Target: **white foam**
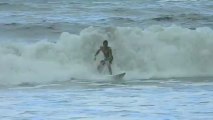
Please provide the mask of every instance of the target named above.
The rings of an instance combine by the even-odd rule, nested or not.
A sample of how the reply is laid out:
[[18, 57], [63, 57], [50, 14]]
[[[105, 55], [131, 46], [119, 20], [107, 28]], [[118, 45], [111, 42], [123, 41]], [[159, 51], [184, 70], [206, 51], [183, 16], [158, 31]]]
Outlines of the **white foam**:
[[[95, 70], [97, 62], [93, 61], [95, 52], [106, 38], [109, 42], [109, 44], [112, 48], [114, 57], [113, 68], [114, 74], [123, 71], [127, 72], [127, 77], [138, 77], [142, 76], [145, 77], [161, 76], [170, 77], [177, 76], [212, 75], [213, 71], [213, 54], [211, 54], [213, 51], [213, 30], [209, 28], [197, 28], [196, 30], [192, 30], [173, 25], [169, 27], [156, 26], [152, 26], [146, 29], [125, 27], [109, 28], [100, 28], [90, 27], [81, 31], [79, 35], [66, 33], [67, 32], [62, 33], [60, 39], [55, 43], [44, 41], [36, 43], [13, 43], [1, 44], [0, 49], [0, 84], [3, 85], [20, 84], [24, 82], [37, 83], [43, 83], [54, 81], [67, 80], [73, 77], [87, 78], [95, 76], [97, 70]], [[98, 60], [102, 59], [103, 55], [99, 55]]]

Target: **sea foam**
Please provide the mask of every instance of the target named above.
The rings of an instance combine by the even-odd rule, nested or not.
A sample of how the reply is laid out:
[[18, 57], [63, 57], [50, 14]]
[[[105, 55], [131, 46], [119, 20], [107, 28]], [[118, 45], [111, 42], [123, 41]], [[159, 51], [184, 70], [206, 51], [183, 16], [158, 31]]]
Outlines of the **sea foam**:
[[94, 55], [96, 51], [102, 44], [103, 40], [108, 40], [113, 52], [114, 60], [112, 65], [114, 74], [123, 71], [127, 73], [127, 78], [160, 77], [172, 77], [195, 76], [207, 76], [212, 75], [213, 71], [213, 47], [213, 30], [207, 27], [199, 28], [192, 30], [187, 28], [183, 28], [179, 26], [174, 25], [169, 27], [154, 26], [144, 29], [134, 27], [111, 27], [105, 28], [89, 27], [83, 30], [78, 34], [71, 34], [67, 32], [62, 33], [57, 42], [42, 41], [34, 43], [13, 43], [15, 42], [2, 43], [0, 47], [0, 79], [1, 85], [15, 85], [25, 83], [47, 83], [55, 81], [63, 81], [72, 78], [86, 79], [97, 75], [96, 66], [99, 60], [103, 59], [103, 54], [98, 55], [97, 61], [94, 61]]

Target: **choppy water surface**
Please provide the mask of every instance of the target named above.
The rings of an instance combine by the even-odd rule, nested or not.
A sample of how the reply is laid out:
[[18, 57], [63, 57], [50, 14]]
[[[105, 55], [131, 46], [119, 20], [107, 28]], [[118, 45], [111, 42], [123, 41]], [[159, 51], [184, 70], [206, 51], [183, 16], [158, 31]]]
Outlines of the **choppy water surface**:
[[143, 119], [158, 120], [177, 120], [181, 119], [186, 120], [209, 120], [213, 119], [213, 83], [206, 79], [204, 82], [187, 82], [176, 80], [137, 80], [117, 82], [107, 82], [107, 81], [88, 83], [90, 82], [80, 81], [66, 83], [66, 85], [54, 84], [45, 86], [23, 87], [16, 87], [5, 90], [1, 90], [0, 117], [4, 120], [18, 120], [27, 119], [44, 120], [48, 119], [57, 120], [65, 120], [69, 119], [76, 120], [92, 119], [90, 120], [110, 119], [129, 120], [134, 119], [139, 120]]

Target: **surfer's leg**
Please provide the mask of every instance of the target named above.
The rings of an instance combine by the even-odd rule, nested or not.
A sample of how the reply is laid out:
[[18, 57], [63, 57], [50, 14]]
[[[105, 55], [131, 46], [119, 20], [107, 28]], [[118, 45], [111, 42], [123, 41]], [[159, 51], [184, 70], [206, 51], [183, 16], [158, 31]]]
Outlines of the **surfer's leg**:
[[104, 64], [105, 66], [105, 61], [103, 60], [101, 60], [97, 68], [99, 73], [102, 73], [103, 72]]
[[110, 65], [109, 61], [107, 61], [107, 65], [109, 72], [110, 75], [112, 75], [111, 63]]
[[111, 66], [110, 64], [109, 67], [108, 67], [110, 75], [112, 75], [112, 71]]
[[97, 69], [100, 74], [102, 71], [102, 66], [98, 65]]

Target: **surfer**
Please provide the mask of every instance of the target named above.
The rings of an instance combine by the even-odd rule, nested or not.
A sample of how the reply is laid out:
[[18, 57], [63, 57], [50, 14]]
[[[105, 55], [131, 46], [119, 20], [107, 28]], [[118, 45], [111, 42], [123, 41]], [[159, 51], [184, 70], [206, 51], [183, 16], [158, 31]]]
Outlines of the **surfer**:
[[112, 76], [112, 71], [111, 66], [113, 59], [112, 51], [110, 47], [108, 45], [108, 41], [106, 40], [103, 41], [103, 46], [100, 47], [97, 51], [95, 55], [95, 61], [96, 59], [97, 54], [98, 55], [101, 50], [104, 56], [104, 60], [101, 60], [100, 63], [97, 68], [99, 72], [103, 72], [102, 71], [105, 65], [107, 65], [109, 71], [109, 75], [110, 73]]

